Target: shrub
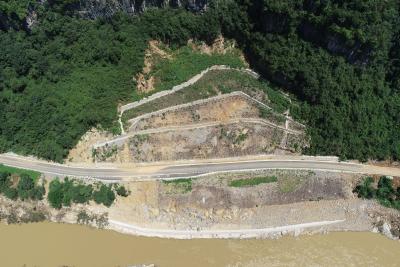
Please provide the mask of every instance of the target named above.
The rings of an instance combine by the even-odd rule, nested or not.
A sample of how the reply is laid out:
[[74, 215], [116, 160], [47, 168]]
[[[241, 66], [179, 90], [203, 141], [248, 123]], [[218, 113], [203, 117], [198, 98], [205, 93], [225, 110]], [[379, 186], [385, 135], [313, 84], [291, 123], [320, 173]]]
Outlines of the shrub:
[[100, 183], [93, 186], [92, 184], [87, 185], [78, 180], [65, 178], [63, 182], [58, 179], [51, 181], [49, 188], [48, 200], [51, 206], [57, 209], [59, 209], [65, 206], [69, 206], [73, 204], [80, 203], [82, 204], [87, 203], [92, 200], [99, 204], [103, 204], [108, 207], [110, 207], [114, 201], [116, 197], [115, 192], [120, 196], [124, 196], [125, 197], [129, 195], [129, 192], [124, 186], [116, 184], [112, 185], [107, 185]]
[[375, 197], [375, 188], [374, 190], [371, 186], [373, 182], [373, 178], [371, 177], [366, 177], [362, 182], [361, 184], [357, 185], [354, 191], [355, 192], [357, 193], [359, 198], [362, 198], [371, 199]]
[[80, 182], [66, 178], [62, 183], [59, 179], [53, 180], [50, 184], [49, 190], [48, 199], [52, 207], [59, 209], [63, 206], [69, 206], [73, 203], [86, 203], [92, 199], [93, 188], [92, 185], [86, 185]]
[[129, 191], [123, 186], [122, 185], [120, 186], [116, 185], [115, 188], [115, 190], [117, 194], [118, 195], [123, 197], [127, 197], [129, 195]]
[[43, 199], [43, 196], [45, 192], [45, 190], [43, 186], [36, 186], [32, 178], [26, 174], [21, 174], [19, 182], [17, 186], [18, 197], [22, 200], [30, 199], [33, 200], [39, 200]]
[[5, 189], [4, 192], [3, 192], [6, 197], [12, 200], [16, 200], [18, 197], [18, 193], [16, 189], [14, 188], [9, 187]]
[[51, 181], [49, 187], [49, 192], [47, 197], [50, 204], [53, 208], [59, 209], [62, 207], [63, 197], [63, 187], [61, 183], [58, 179], [54, 179], [56, 180]]
[[192, 179], [190, 178], [180, 178], [182, 179], [168, 180], [163, 180], [163, 183], [167, 185], [170, 185], [176, 189], [176, 190], [181, 192], [182, 193], [187, 193], [192, 191]]
[[397, 209], [400, 209], [400, 186], [396, 190], [393, 188], [393, 184], [392, 180], [385, 176], [381, 176], [379, 180], [377, 187], [373, 187], [373, 177], [368, 177], [364, 178], [362, 182], [354, 188], [354, 192], [357, 193], [358, 197], [363, 198], [369, 199], [376, 198], [381, 205]]

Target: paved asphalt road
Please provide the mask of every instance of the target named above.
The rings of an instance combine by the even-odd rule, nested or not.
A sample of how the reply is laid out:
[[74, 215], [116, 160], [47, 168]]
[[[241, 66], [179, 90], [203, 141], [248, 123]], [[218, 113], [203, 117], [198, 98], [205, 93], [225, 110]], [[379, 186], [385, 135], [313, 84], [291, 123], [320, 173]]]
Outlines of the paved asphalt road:
[[33, 159], [20, 157], [11, 156], [6, 154], [2, 154], [4, 155], [0, 155], [0, 163], [6, 165], [14, 167], [33, 170], [50, 175], [58, 176], [63, 177], [67, 176], [76, 177], [89, 177], [98, 178], [104, 180], [114, 180], [129, 176], [129, 173], [117, 169], [95, 168], [88, 168], [72, 167], [65, 165], [50, 163]]
[[129, 170], [113, 168], [91, 168], [73, 167], [65, 165], [50, 163], [23, 157], [6, 154], [0, 155], [0, 163], [15, 167], [34, 170], [47, 174], [56, 176], [89, 177], [105, 180], [118, 180], [124, 178], [151, 179], [158, 178], [169, 178], [190, 177], [205, 174], [212, 172], [223, 172], [262, 169], [298, 169], [321, 170], [345, 172], [364, 173], [368, 172], [368, 165], [354, 164], [350, 163], [309, 160], [262, 160], [212, 163], [203, 163], [187, 165], [171, 165], [163, 167], [155, 168], [151, 171], [145, 173], [138, 168]]

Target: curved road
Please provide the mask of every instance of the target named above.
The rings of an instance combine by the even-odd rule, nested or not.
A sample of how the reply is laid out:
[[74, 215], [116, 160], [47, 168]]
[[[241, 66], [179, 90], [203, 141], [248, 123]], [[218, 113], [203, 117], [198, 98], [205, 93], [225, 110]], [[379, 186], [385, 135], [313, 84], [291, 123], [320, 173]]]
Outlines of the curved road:
[[118, 180], [131, 178], [137, 180], [160, 179], [170, 179], [196, 176], [214, 172], [228, 172], [263, 169], [295, 169], [320, 170], [338, 172], [365, 173], [385, 175], [400, 176], [400, 168], [390, 168], [343, 162], [339, 162], [314, 159], [298, 160], [256, 160], [223, 162], [171, 165], [159, 166], [151, 168], [147, 167], [138, 167], [130, 169], [97, 167], [75, 167], [43, 161], [11, 154], [0, 154], [0, 163], [10, 166], [15, 167], [34, 170], [48, 175], [64, 177], [68, 176], [84, 178], [94, 178], [104, 180]]

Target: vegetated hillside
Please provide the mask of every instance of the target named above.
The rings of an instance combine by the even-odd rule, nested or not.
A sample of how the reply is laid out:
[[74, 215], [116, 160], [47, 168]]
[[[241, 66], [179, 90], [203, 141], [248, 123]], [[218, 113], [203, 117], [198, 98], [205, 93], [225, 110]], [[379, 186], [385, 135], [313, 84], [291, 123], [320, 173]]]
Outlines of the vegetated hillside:
[[83, 20], [70, 0], [51, 0], [35, 9], [35, 27], [21, 27], [24, 5], [29, 16], [34, 1], [8, 1], [0, 3], [1, 25], [11, 24], [0, 33], [0, 149], [32, 154], [60, 161], [85, 131], [99, 124], [108, 129], [112, 129], [116, 119], [117, 101], [129, 98], [135, 86], [131, 78], [142, 69], [144, 51], [149, 38], [159, 39], [172, 46], [183, 46], [189, 38], [211, 41], [222, 31], [225, 36], [236, 39], [245, 51], [253, 67], [262, 73], [265, 79], [296, 95], [303, 103], [297, 116], [308, 123], [311, 137], [310, 154], [335, 154], [345, 158], [355, 158], [365, 160], [369, 158], [400, 158], [400, 103], [399, 74], [400, 70], [399, 9], [397, 1], [365, 1], [357, 0], [347, 1], [331, 0], [324, 1], [294, 0], [270, 1], [214, 0], [209, 3], [207, 11], [196, 15], [184, 10], [149, 10], [140, 16], [129, 18], [119, 14], [111, 18], [105, 15], [96, 20]]
[[182, 10], [152, 10], [140, 17], [115, 17], [109, 21], [98, 20], [94, 21], [67, 16], [51, 10], [45, 10], [38, 14], [39, 22], [30, 32], [12, 30], [0, 32], [0, 118], [0, 151], [12, 150], [19, 153], [32, 154], [52, 160], [61, 161], [84, 133], [91, 128], [100, 125], [106, 129], [118, 132], [118, 127], [115, 127], [117, 118], [117, 105], [119, 101], [130, 97], [135, 87], [132, 77], [142, 70], [144, 54], [149, 38], [163, 39], [172, 45], [184, 45], [189, 38], [201, 38], [201, 35], [215, 38], [217, 32], [210, 34], [210, 28], [204, 18]]
[[266, 78], [297, 95], [304, 103], [303, 112], [299, 115], [308, 121], [310, 127], [311, 143], [310, 153], [335, 154], [345, 158], [355, 158], [364, 160], [368, 158], [400, 158], [400, 100], [398, 83], [399, 61], [399, 12], [398, 1], [357, 1], [319, 1], [299, 0], [267, 1], [256, 0], [252, 1], [219, 1], [216, 9], [225, 35], [233, 37], [244, 46], [252, 64], [260, 70]]

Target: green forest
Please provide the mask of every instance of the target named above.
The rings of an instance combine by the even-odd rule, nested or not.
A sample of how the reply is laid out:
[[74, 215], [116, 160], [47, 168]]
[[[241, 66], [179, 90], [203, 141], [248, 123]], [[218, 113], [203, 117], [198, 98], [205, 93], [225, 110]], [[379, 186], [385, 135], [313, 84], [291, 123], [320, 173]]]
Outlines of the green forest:
[[[344, 159], [400, 159], [400, 30], [398, 1], [353, 0], [349, 1], [333, 0], [318, 1], [304, 0], [211, 0], [206, 11], [195, 13], [183, 9], [149, 9], [139, 15], [116, 14], [112, 17], [92, 20], [82, 18], [74, 0], [25, 1], [7, 0], [0, 2], [0, 104], [0, 152], [11, 151], [23, 154], [29, 154], [61, 162], [86, 131], [93, 127], [99, 127], [119, 134], [116, 124], [118, 103], [127, 101], [135, 97], [135, 83], [131, 78], [142, 70], [145, 50], [150, 39], [158, 39], [172, 47], [183, 47], [189, 39], [211, 42], [220, 34], [237, 41], [253, 68], [271, 83], [298, 98], [301, 107], [292, 115], [307, 124], [311, 142], [308, 154], [337, 155]], [[30, 10], [36, 10], [37, 23], [29, 29], [24, 21]]]

